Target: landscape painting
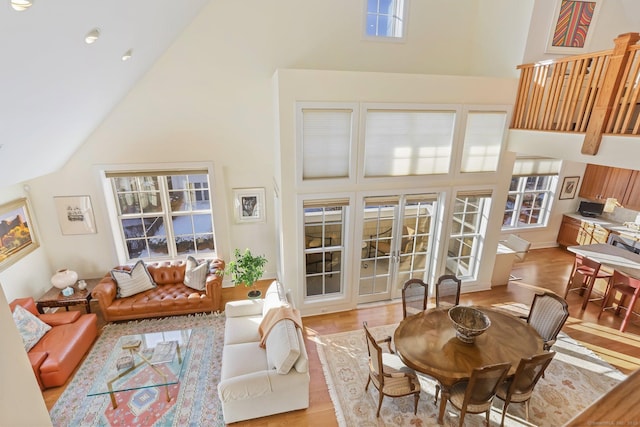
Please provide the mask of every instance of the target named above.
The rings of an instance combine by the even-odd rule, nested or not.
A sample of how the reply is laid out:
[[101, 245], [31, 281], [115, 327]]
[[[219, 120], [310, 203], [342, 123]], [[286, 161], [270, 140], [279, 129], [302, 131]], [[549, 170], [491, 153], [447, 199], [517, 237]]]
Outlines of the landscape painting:
[[38, 245], [29, 213], [27, 198], [23, 198], [0, 206], [0, 270], [3, 270], [38, 247]]

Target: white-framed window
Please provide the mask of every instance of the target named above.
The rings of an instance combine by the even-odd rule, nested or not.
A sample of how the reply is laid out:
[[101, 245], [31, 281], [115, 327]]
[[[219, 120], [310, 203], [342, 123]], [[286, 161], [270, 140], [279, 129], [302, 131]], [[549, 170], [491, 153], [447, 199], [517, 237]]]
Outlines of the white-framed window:
[[551, 203], [558, 180], [557, 175], [535, 175], [533, 176], [512, 176], [503, 219], [502, 229], [522, 228], [538, 226], [546, 226], [550, 210]]
[[453, 204], [453, 209], [446, 264], [446, 273], [454, 275], [463, 280], [475, 280], [479, 269], [479, 264], [487, 226], [490, 207], [491, 194], [482, 192], [457, 192]]
[[376, 39], [383, 39], [400, 40], [405, 38], [406, 30], [407, 12], [408, 0], [366, 0], [365, 19], [364, 18], [365, 25], [364, 32], [365, 38]]
[[305, 243], [304, 247], [305, 267], [305, 299], [311, 299], [326, 296], [334, 296], [343, 293], [343, 268], [344, 238], [349, 199], [336, 199], [332, 200], [306, 200], [303, 205], [304, 217], [304, 233]]
[[120, 248], [118, 249], [127, 263], [140, 259], [147, 261], [170, 259], [191, 254], [200, 257], [209, 257], [215, 254], [215, 242], [209, 176], [207, 170], [166, 170], [137, 172], [117, 171], [105, 173], [113, 199], [115, 222], [118, 228]]
[[516, 157], [513, 168], [512, 177], [508, 193], [502, 225], [503, 230], [522, 228], [541, 227], [547, 225], [553, 199], [558, 183], [558, 175], [562, 164], [561, 160], [550, 158], [520, 155]]

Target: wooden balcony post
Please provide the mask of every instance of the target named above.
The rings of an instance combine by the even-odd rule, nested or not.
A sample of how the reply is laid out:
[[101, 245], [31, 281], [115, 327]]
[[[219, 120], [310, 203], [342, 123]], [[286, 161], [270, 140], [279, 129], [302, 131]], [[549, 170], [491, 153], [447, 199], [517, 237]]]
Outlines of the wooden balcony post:
[[635, 44], [640, 38], [640, 33], [626, 33], [618, 36], [615, 40], [615, 45], [610, 58], [603, 83], [596, 101], [586, 130], [585, 139], [581, 150], [582, 154], [589, 154], [593, 155], [597, 154], [605, 128], [612, 111], [614, 100], [622, 79], [622, 75], [629, 58], [629, 54], [628, 47]]

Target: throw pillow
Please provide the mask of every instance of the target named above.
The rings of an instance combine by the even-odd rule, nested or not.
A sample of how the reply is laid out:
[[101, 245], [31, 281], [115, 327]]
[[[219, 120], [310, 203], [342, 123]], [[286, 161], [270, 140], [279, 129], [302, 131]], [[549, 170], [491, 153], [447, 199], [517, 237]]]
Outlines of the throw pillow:
[[24, 344], [25, 350], [28, 352], [51, 328], [51, 326], [45, 323], [29, 311], [17, 304], [13, 313], [13, 318]]
[[268, 365], [270, 369], [275, 369], [278, 374], [286, 375], [291, 369], [300, 356], [300, 346], [295, 325], [293, 321], [285, 319], [276, 323], [271, 330], [266, 340], [266, 352]]
[[184, 284], [193, 289], [200, 291], [204, 291], [206, 287], [206, 279], [209, 272], [209, 261], [205, 260], [199, 264], [197, 260], [191, 256], [187, 256], [186, 262]]
[[151, 276], [142, 260], [139, 260], [130, 271], [122, 270], [111, 270], [111, 276], [116, 283], [118, 288], [117, 297], [121, 298], [129, 296], [152, 289], [157, 286], [153, 281]]

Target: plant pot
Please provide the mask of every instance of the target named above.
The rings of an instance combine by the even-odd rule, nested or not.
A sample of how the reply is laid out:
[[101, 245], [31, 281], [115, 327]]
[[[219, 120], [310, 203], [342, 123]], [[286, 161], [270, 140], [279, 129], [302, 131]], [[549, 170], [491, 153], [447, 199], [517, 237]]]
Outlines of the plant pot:
[[261, 295], [262, 295], [260, 290], [252, 290], [248, 292], [248, 295], [247, 295], [249, 299], [257, 299], [261, 297]]

